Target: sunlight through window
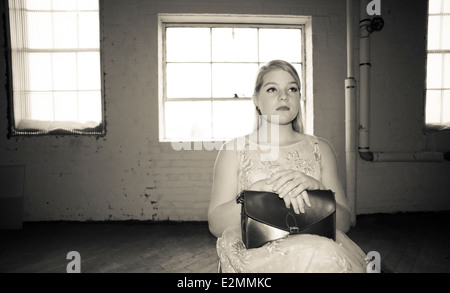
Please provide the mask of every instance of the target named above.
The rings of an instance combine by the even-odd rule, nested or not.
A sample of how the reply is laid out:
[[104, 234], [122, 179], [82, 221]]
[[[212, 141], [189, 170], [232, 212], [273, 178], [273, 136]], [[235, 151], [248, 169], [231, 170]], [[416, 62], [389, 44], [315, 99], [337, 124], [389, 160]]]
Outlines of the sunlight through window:
[[60, 133], [93, 134], [103, 134], [103, 112], [101, 85], [100, 39], [99, 4], [98, 0], [45, 0], [41, 1], [9, 0], [9, 20], [11, 57], [13, 113], [13, 119], [11, 127], [13, 135], [29, 134], [48, 134], [56, 131]]
[[[229, 24], [218, 25], [198, 24], [194, 25], [168, 24], [164, 29], [165, 35], [164, 90], [163, 107], [164, 139], [189, 141], [204, 140], [224, 140], [251, 132], [255, 118], [254, 113], [254, 105], [251, 99], [257, 71], [259, 67], [270, 60], [281, 59], [292, 63], [301, 76], [303, 66], [302, 41], [302, 26], [239, 25]], [[282, 47], [279, 40], [283, 41]]]
[[444, 0], [429, 0], [428, 23], [428, 36], [427, 73], [427, 78], [426, 105], [425, 118], [427, 125], [438, 125], [450, 127], [450, 1]]

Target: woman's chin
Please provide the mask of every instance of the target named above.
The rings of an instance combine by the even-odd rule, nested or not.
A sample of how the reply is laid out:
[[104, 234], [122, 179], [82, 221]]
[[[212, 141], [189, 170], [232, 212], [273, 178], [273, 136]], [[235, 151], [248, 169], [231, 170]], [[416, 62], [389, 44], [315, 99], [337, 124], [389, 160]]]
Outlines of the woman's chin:
[[287, 125], [292, 123], [292, 121], [296, 118], [289, 115], [281, 115], [276, 119], [268, 119], [268, 121], [272, 124], [277, 124], [281, 126], [283, 125]]

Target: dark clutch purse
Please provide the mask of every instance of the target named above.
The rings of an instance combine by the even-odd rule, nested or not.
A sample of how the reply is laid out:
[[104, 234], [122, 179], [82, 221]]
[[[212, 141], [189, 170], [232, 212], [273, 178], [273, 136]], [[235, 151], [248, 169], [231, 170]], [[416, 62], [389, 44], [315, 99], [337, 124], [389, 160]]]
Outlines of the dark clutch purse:
[[305, 207], [305, 213], [296, 214], [292, 207], [286, 208], [284, 201], [275, 193], [259, 191], [244, 190], [237, 197], [236, 202], [241, 204], [241, 220], [242, 240], [247, 249], [260, 247], [268, 242], [282, 238], [292, 234], [313, 234], [323, 236], [335, 240], [336, 236], [336, 204], [334, 192], [330, 190], [308, 190], [311, 207]]

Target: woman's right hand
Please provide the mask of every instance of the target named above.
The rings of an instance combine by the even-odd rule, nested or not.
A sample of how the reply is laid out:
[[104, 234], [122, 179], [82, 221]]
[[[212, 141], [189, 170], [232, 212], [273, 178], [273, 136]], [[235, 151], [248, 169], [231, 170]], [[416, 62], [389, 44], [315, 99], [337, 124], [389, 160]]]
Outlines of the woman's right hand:
[[[262, 179], [264, 180], [257, 181], [248, 187], [249, 190], [262, 191], [275, 193], [277, 193], [273, 191], [274, 187], [275, 183], [270, 183], [269, 180], [271, 179]], [[284, 200], [286, 208], [288, 208], [292, 205], [296, 213], [300, 213], [304, 212], [304, 210], [299, 208], [299, 206], [303, 206], [303, 202], [299, 203], [301, 201], [303, 201], [303, 197], [292, 198], [290, 195], [288, 195], [281, 198]]]
[[[288, 194], [280, 193], [278, 189], [275, 192], [276, 186], [277, 181], [272, 178], [268, 178], [270, 179], [265, 179], [257, 181], [248, 187], [249, 190], [272, 192], [278, 194], [278, 196], [284, 200], [286, 208], [289, 208], [292, 204], [294, 211], [298, 214], [305, 212], [305, 204], [307, 207], [311, 207], [308, 196], [306, 190], [302, 192], [302, 196], [298, 196], [297, 194], [293, 195], [292, 192], [288, 192]], [[316, 188], [319, 189], [321, 188]]]

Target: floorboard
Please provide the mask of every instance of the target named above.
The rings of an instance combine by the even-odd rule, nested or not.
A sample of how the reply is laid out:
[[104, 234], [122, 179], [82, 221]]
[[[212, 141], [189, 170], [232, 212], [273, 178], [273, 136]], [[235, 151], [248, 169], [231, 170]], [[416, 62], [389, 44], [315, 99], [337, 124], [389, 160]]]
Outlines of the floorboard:
[[[207, 222], [148, 222], [129, 221], [125, 222], [25, 222], [22, 230], [0, 230], [0, 273], [65, 273], [67, 265], [70, 261], [66, 259], [68, 251], [79, 251], [81, 258], [81, 273], [216, 273], [218, 262], [216, 251], [216, 238], [209, 234]], [[411, 213], [358, 215], [356, 225], [346, 234], [366, 252], [376, 251], [380, 253], [382, 265], [391, 272], [404, 273], [448, 273], [450, 269], [450, 234], [448, 230], [450, 219], [450, 212]]]

